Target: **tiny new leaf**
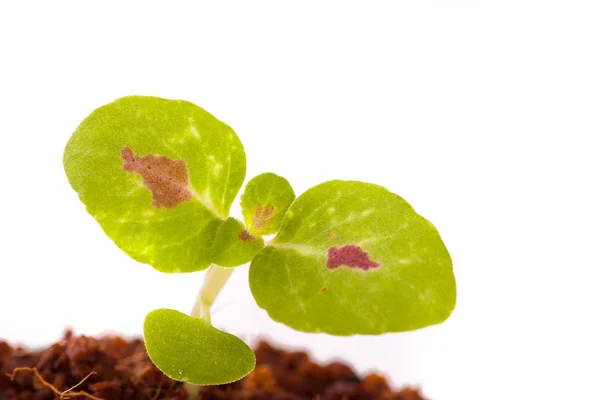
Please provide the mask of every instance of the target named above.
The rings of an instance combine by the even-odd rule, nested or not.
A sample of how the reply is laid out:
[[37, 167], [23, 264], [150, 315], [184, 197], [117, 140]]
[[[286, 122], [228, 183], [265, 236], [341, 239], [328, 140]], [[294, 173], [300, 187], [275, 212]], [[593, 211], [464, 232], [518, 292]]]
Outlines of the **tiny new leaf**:
[[380, 186], [356, 181], [329, 181], [313, 187], [298, 197], [286, 214], [279, 233], [252, 261], [250, 269], [250, 286], [258, 305], [266, 310], [273, 319], [298, 330], [309, 332], [323, 332], [336, 335], [373, 334], [411, 330], [442, 322], [449, 316], [455, 305], [456, 291], [451, 259], [435, 227], [428, 221], [416, 213], [408, 203], [397, 195]]
[[146, 263], [163, 272], [188, 272], [206, 269], [210, 264], [210, 251], [216, 231], [228, 214], [230, 206], [245, 178], [246, 159], [242, 145], [234, 131], [227, 125], [193, 103], [150, 97], [133, 96], [122, 98], [97, 109], [81, 123], [67, 144], [64, 154], [64, 165], [69, 181], [90, 213], [99, 223], [108, 236], [123, 250], [136, 260]]
[[251, 348], [235, 336], [218, 330], [205, 320], [191, 317], [175, 310], [167, 309], [159, 309], [148, 313], [144, 323], [144, 337], [147, 350], [151, 360], [163, 373], [173, 379], [199, 385], [213, 385], [229, 383], [240, 379], [252, 371], [255, 365], [255, 356]]
[[284, 178], [272, 173], [264, 173], [255, 177], [248, 182], [241, 198], [242, 213], [248, 230], [254, 235], [267, 235], [275, 233], [279, 230], [281, 223], [286, 211], [295, 198], [294, 192], [288, 181]]
[[264, 240], [260, 237], [251, 235], [240, 221], [230, 217], [222, 223], [217, 232], [211, 251], [211, 262], [222, 267], [235, 267], [246, 263], [252, 260], [255, 255], [264, 247]]

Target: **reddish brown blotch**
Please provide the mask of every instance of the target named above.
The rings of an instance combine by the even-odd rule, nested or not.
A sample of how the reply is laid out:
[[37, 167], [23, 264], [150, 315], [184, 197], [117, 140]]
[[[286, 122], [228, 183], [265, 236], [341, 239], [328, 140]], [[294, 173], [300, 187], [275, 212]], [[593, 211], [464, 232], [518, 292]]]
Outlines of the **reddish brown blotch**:
[[275, 208], [270, 205], [263, 206], [256, 206], [252, 220], [253, 227], [258, 229], [262, 228], [267, 220], [271, 218], [274, 214]]
[[244, 229], [237, 235], [238, 239], [242, 241], [250, 241], [254, 239], [254, 238], [248, 231]]
[[179, 204], [183, 202], [192, 200], [192, 194], [189, 188], [189, 179], [187, 167], [185, 161], [181, 159], [177, 160], [173, 160], [165, 156], [157, 156], [152, 154], [142, 157], [138, 156], [128, 147], [124, 147], [121, 151], [121, 157], [124, 163], [123, 168], [125, 171], [138, 173], [143, 177], [143, 184], [151, 191], [153, 199], [151, 204], [157, 208], [174, 208]]
[[380, 266], [380, 264], [370, 259], [368, 254], [358, 246], [354, 245], [347, 245], [340, 248], [336, 247], [332, 247], [328, 249], [328, 253], [327, 268], [334, 269], [343, 265], [352, 268], [357, 268], [366, 271]]

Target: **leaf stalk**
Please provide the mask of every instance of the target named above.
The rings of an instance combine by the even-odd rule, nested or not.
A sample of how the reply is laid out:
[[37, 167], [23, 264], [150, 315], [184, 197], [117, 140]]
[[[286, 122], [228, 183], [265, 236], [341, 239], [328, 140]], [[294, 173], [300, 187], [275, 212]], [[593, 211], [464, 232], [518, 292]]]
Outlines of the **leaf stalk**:
[[191, 313], [192, 318], [193, 317], [202, 319], [210, 323], [211, 321], [210, 309], [219, 293], [229, 278], [233, 271], [233, 268], [224, 268], [214, 264], [209, 267], [206, 273], [202, 287], [200, 290]]

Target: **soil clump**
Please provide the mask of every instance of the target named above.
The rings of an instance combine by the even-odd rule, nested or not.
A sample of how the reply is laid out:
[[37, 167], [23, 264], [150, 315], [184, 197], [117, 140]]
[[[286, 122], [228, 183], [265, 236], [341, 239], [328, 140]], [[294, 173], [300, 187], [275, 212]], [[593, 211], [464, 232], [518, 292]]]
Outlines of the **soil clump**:
[[[0, 400], [66, 400], [70, 399], [113, 400], [123, 399], [140, 400], [185, 400], [189, 398], [188, 386], [164, 376], [149, 360], [142, 340], [126, 340], [120, 337], [108, 337], [96, 338], [84, 336], [75, 336], [68, 331], [62, 340], [40, 352], [29, 352], [0, 341]], [[230, 384], [197, 388], [197, 400], [420, 400], [425, 400], [416, 388], [407, 387], [399, 391], [392, 390], [384, 377], [373, 373], [360, 378], [349, 366], [339, 362], [322, 365], [313, 362], [305, 352], [289, 351], [276, 348], [263, 341], [255, 349], [257, 368], [242, 380]]]

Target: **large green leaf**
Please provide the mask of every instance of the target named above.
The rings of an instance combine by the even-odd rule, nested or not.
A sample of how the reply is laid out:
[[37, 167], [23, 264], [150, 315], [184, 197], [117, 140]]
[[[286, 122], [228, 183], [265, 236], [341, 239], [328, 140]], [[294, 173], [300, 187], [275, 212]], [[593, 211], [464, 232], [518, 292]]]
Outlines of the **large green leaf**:
[[264, 246], [264, 241], [261, 237], [253, 236], [246, 230], [241, 222], [233, 218], [229, 218], [219, 227], [211, 251], [211, 259], [212, 263], [222, 267], [235, 267], [249, 262]]
[[164, 272], [187, 272], [205, 269], [210, 263], [210, 249], [217, 229], [228, 214], [231, 205], [245, 177], [245, 154], [239, 139], [231, 128], [194, 104], [187, 102], [148, 97], [133, 96], [123, 98], [97, 109], [81, 123], [67, 144], [64, 155], [64, 166], [70, 182], [89, 212], [100, 224], [108, 236], [123, 250], [135, 259]]
[[335, 335], [372, 334], [412, 330], [441, 322], [449, 316], [455, 305], [456, 291], [451, 259], [435, 227], [415, 212], [411, 206], [400, 197], [377, 185], [352, 181], [330, 181], [311, 188], [296, 199], [285, 216], [280, 233], [253, 259], [250, 270], [250, 286], [258, 305], [266, 310], [273, 319], [301, 331], [330, 333]]
[[151, 360], [163, 373], [173, 379], [199, 385], [213, 385], [229, 383], [240, 379], [252, 371], [255, 365], [255, 357], [253, 351], [241, 340], [235, 336], [218, 330], [205, 320], [191, 317], [175, 310], [167, 309], [160, 309], [149, 312], [144, 323], [144, 338], [146, 347]]
[[243, 216], [249, 231], [253, 234], [258, 235], [265, 235], [276, 233], [279, 229], [285, 213], [293, 201], [295, 197], [294, 191], [288, 181], [284, 178], [272, 173], [264, 173], [255, 177], [248, 182], [241, 198], [241, 204]]

